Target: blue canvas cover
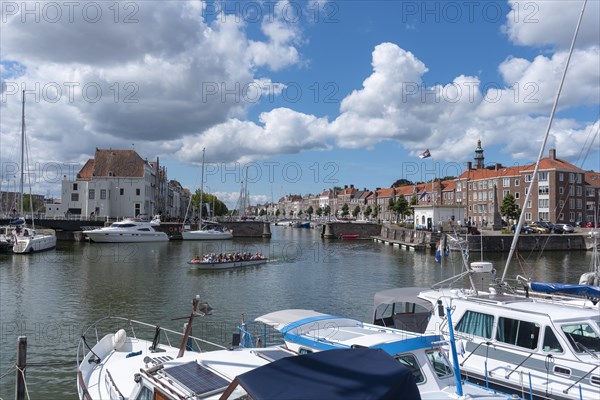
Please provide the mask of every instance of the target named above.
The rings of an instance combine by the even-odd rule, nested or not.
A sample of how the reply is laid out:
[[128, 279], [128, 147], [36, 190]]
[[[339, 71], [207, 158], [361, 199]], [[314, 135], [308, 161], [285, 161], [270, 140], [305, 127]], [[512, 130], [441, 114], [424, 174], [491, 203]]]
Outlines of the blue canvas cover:
[[420, 395], [412, 373], [384, 351], [380, 349], [358, 348], [360, 349], [338, 349], [291, 357], [287, 357], [245, 373], [236, 377], [240, 384], [254, 400], [268, 399], [289, 400], [326, 399], [330, 400], [341, 399], [392, 399], [421, 400]]
[[572, 295], [582, 296], [595, 299], [600, 299], [600, 287], [596, 286], [589, 285], [567, 284], [554, 283], [540, 282], [531, 282], [530, 285], [531, 289], [535, 291], [547, 293], [560, 293]]

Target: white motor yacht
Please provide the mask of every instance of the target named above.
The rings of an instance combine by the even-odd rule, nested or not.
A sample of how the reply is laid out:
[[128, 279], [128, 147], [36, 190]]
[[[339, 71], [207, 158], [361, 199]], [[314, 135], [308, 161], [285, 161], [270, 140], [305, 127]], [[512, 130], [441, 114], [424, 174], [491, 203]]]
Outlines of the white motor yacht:
[[130, 219], [126, 219], [121, 221], [112, 223], [110, 226], [96, 229], [82, 231], [91, 241], [103, 243], [126, 243], [153, 242], [168, 241], [169, 239], [166, 233], [155, 230], [154, 225], [149, 222], [139, 221]]

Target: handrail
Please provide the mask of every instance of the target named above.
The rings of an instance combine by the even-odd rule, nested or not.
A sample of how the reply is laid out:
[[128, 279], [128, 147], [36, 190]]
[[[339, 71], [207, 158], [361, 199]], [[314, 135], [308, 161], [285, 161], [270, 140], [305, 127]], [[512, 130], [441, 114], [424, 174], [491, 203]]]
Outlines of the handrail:
[[121, 399], [126, 399], [116, 385], [108, 369], [106, 372], [107, 376], [110, 381], [110, 383], [112, 386], [114, 388]]
[[531, 353], [521, 362], [511, 371], [507, 374], [506, 373], [505, 377], [507, 380], [512, 374], [513, 373], [525, 363], [529, 358], [533, 356], [534, 353]]
[[80, 388], [81, 388], [82, 394], [85, 400], [92, 400], [92, 398], [84, 381], [83, 376], [81, 371], [80, 369], [77, 373], [77, 375], [78, 379]]
[[600, 367], [600, 365], [596, 365], [594, 368], [580, 378], [570, 386], [562, 392], [566, 393], [574, 386], [580, 382], [585, 378], [590, 375], [593, 371]]

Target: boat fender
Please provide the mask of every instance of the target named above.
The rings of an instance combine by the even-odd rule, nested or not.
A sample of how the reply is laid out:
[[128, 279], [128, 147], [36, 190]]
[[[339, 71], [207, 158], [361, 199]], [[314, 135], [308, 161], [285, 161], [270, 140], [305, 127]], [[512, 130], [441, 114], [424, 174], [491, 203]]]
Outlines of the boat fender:
[[115, 334], [113, 338], [113, 349], [116, 351], [120, 351], [123, 347], [126, 341], [127, 337], [126, 332], [124, 329], [119, 329]]
[[128, 358], [140, 355], [142, 354], [142, 351], [141, 350], [136, 352], [131, 352], [127, 354], [125, 358]]

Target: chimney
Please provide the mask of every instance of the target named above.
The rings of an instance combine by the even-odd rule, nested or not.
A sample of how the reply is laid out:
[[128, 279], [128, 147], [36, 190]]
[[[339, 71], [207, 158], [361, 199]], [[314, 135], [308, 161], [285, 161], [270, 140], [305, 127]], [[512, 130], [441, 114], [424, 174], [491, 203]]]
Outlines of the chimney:
[[496, 163], [495, 166], [495, 170], [497, 171], [502, 168], [502, 164], [500, 163]]
[[550, 149], [549, 150], [549, 158], [555, 160], [556, 158], [556, 149], [552, 148]]
[[354, 185], [352, 183], [350, 186], [351, 189], [354, 189]]
[[472, 162], [468, 161], [470, 162], [467, 162], [467, 170], [472, 170]]

